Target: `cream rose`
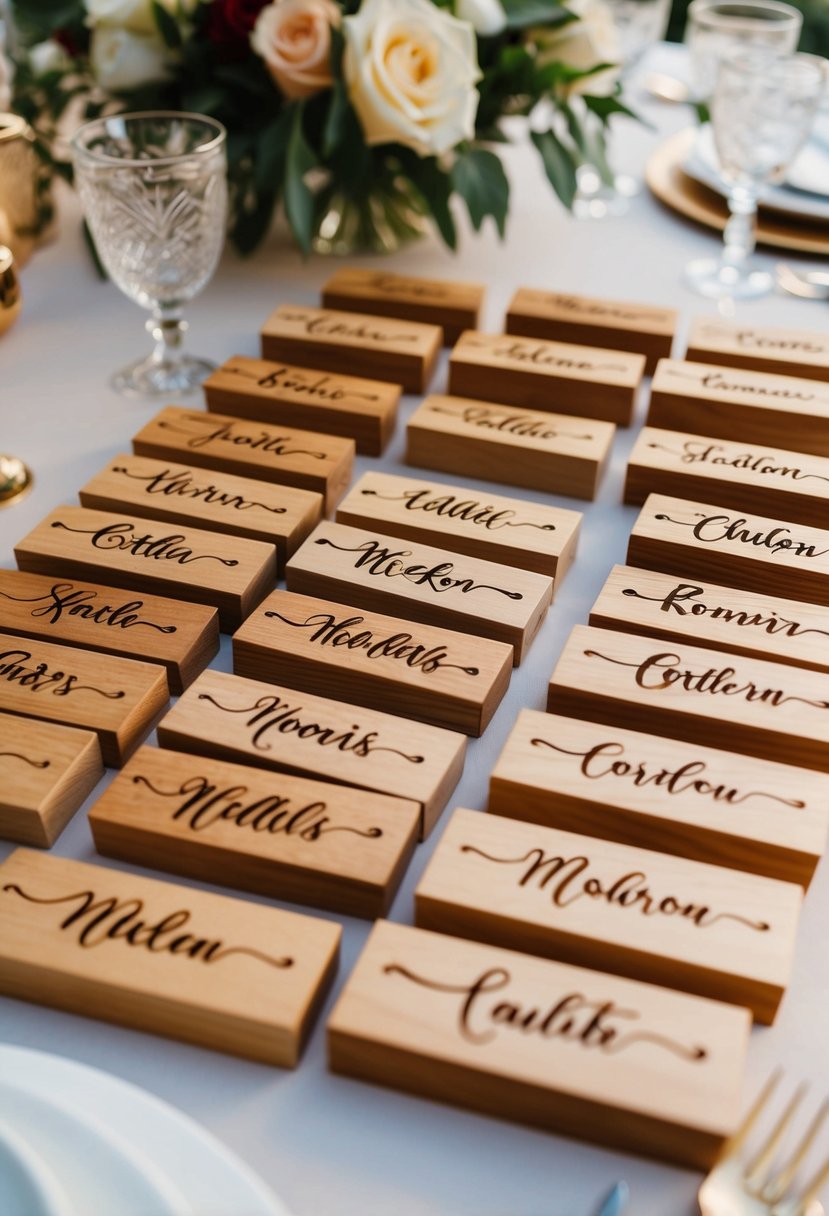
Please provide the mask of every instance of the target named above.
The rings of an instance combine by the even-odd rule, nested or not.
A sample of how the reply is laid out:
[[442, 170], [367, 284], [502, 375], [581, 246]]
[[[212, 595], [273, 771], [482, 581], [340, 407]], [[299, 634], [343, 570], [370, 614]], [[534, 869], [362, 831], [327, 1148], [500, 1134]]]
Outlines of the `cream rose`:
[[1, 20], [0, 22], [0, 112], [7, 112], [11, 109], [13, 79], [14, 75], [13, 65], [5, 50], [5, 34]]
[[166, 49], [158, 37], [133, 33], [129, 30], [101, 25], [93, 31], [90, 52], [90, 60], [94, 76], [103, 89], [114, 92], [127, 91], [149, 83], [165, 79], [169, 73], [169, 63]]
[[[619, 66], [622, 55], [621, 43], [610, 10], [603, 0], [569, 0], [567, 7], [578, 19], [556, 29], [540, 27], [533, 30], [530, 37], [539, 49], [538, 61], [541, 66], [557, 60], [572, 69], [586, 70], [603, 63]], [[616, 66], [579, 80], [570, 86], [570, 92], [606, 96], [614, 91], [619, 75], [620, 68]]]
[[498, 34], [505, 28], [507, 21], [506, 14], [501, 0], [456, 0], [455, 9], [456, 14], [459, 19], [470, 23], [478, 34], [484, 36], [492, 36]]
[[421, 156], [440, 155], [473, 135], [479, 95], [475, 86], [480, 77], [475, 33], [471, 25], [453, 17], [427, 0], [364, 0], [359, 12], [343, 21], [345, 37], [344, 74], [349, 93], [369, 144], [398, 142], [414, 149]]
[[259, 14], [251, 36], [251, 46], [264, 61], [278, 88], [289, 99], [305, 98], [332, 86], [333, 80], [330, 63], [332, 25], [339, 25], [341, 14], [339, 7], [331, 0], [275, 0]]
[[[151, 0], [85, 0], [88, 23], [93, 26], [103, 25], [126, 29], [137, 33], [152, 34], [158, 30], [153, 12]], [[185, 0], [180, 5], [179, 0], [160, 0], [161, 5], [174, 17], [190, 17], [202, 0]]]

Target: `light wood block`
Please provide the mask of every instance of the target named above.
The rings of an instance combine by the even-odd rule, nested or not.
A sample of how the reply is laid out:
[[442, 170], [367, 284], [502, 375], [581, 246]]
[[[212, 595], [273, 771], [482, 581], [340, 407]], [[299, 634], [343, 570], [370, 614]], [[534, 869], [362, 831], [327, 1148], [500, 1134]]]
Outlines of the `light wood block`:
[[93, 733], [47, 722], [38, 722], [3, 713], [0, 717], [0, 838], [27, 845], [50, 848], [104, 773], [98, 737]]
[[829, 458], [829, 390], [816, 381], [706, 363], [661, 360], [652, 379], [648, 419], [649, 425], [682, 431], [688, 430], [720, 439], [740, 438], [745, 444], [780, 445], [798, 451]]
[[435, 543], [459, 553], [547, 575], [559, 583], [574, 560], [582, 513], [519, 499], [486, 494], [478, 490], [410, 477], [368, 471], [359, 479], [339, 505], [335, 516], [338, 523], [361, 528], [378, 528], [399, 537], [427, 544]]
[[818, 527], [829, 522], [829, 459], [786, 450], [748, 447], [741, 441], [728, 441], [646, 426], [641, 430], [629, 459], [624, 494], [625, 503], [641, 505], [650, 493], [717, 502], [728, 509], [769, 512], [786, 521]]
[[725, 746], [738, 752], [829, 773], [829, 685], [821, 673], [674, 642], [584, 626], [574, 627], [549, 683], [547, 708], [553, 712], [586, 718], [609, 726], [623, 725], [709, 746]]
[[679, 640], [749, 657], [760, 658], [829, 673], [829, 611], [801, 602], [721, 586], [705, 581], [691, 581], [635, 567], [615, 565], [591, 611], [589, 621], [590, 625], [670, 640]]
[[506, 330], [512, 334], [639, 353], [646, 357], [646, 374], [652, 373], [658, 359], [670, 356], [678, 318], [676, 310], [663, 307], [630, 302], [622, 302], [529, 288], [520, 288], [513, 297], [507, 313]]
[[645, 356], [627, 352], [503, 335], [490, 335], [467, 330], [450, 355], [449, 390], [451, 394], [585, 418], [593, 418], [628, 426], [632, 419], [636, 393], [644, 373]]
[[169, 700], [166, 674], [156, 665], [18, 637], [0, 632], [0, 711], [93, 731], [98, 735], [104, 763], [120, 767], [148, 733]]
[[742, 1078], [751, 1018], [748, 1010], [440, 934], [382, 921], [375, 926], [327, 1024], [329, 1063], [333, 1071], [575, 1137], [700, 1168], [710, 1166], [739, 1122]]
[[331, 510], [347, 487], [351, 477], [355, 447], [353, 440], [334, 435], [321, 435], [313, 431], [259, 423], [212, 413], [167, 406], [148, 422], [132, 441], [133, 450], [138, 455], [176, 462], [290, 487], [322, 495], [326, 511]]
[[367, 376], [401, 385], [406, 392], [425, 392], [432, 377], [443, 340], [442, 328], [429, 324], [388, 318], [374, 314], [283, 304], [266, 321], [261, 332], [261, 352], [264, 359], [293, 361], [307, 367], [338, 374]]
[[418, 802], [421, 808], [420, 837], [428, 836], [461, 776], [467, 739], [461, 734], [326, 698], [209, 670], [196, 681], [159, 725], [158, 739], [161, 746], [356, 787]]
[[586, 499], [594, 499], [606, 466], [616, 428], [612, 423], [566, 417], [540, 411], [516, 409], [457, 397], [436, 395], [428, 397], [408, 420], [406, 464], [464, 476], [472, 469], [484, 480]]
[[141, 594], [160, 594], [217, 608], [222, 630], [234, 630], [276, 582], [276, 552], [272, 545], [194, 528], [184, 528], [114, 511], [100, 511], [79, 507], [58, 507], [15, 546], [15, 556], [20, 570], [71, 580], [96, 579]]
[[443, 833], [415, 892], [415, 922], [419, 927], [484, 942], [749, 1007], [759, 1022], [773, 1023], [790, 978], [803, 890], [798, 885], [630, 846], [466, 810], [456, 810]]
[[753, 326], [712, 317], [699, 317], [692, 321], [688, 339], [687, 360], [790, 375], [829, 382], [829, 336], [823, 332], [767, 326]]
[[242, 356], [232, 356], [203, 383], [208, 411], [259, 421], [269, 425], [297, 427], [352, 439], [359, 453], [379, 456], [393, 433], [401, 390], [400, 385], [370, 379], [324, 373], [312, 369]]
[[418, 624], [375, 613], [363, 613], [327, 600], [277, 590], [253, 612], [233, 638], [233, 667], [237, 675], [265, 680], [336, 699], [340, 699], [476, 736], [482, 734], [507, 690], [512, 668], [513, 648], [499, 642]]
[[18, 849], [0, 867], [0, 992], [15, 997], [284, 1067], [294, 1067], [336, 969], [341, 929], [333, 922], [87, 864]]
[[436, 325], [443, 330], [445, 344], [452, 345], [465, 329], [478, 329], [486, 289], [482, 284], [447, 280], [439, 280], [343, 266], [323, 285], [322, 304], [327, 309], [339, 309]]
[[114, 780], [88, 814], [96, 850], [103, 855], [199, 880], [233, 887], [276, 899], [320, 907], [337, 913], [374, 918], [387, 912], [414, 850], [421, 810], [416, 802], [199, 757], [144, 746]]
[[653, 494], [648, 497], [634, 525], [627, 550], [627, 563], [687, 578], [716, 579], [727, 585], [767, 594], [779, 591], [790, 598], [829, 607], [829, 530], [792, 525], [768, 517], [729, 510], [716, 505]]
[[134, 596], [118, 588], [88, 581], [71, 581], [22, 571], [4, 570], [0, 572], [0, 628], [9, 633], [164, 665], [171, 693], [180, 694], [217, 653], [219, 648], [218, 612], [213, 608], [152, 595]]
[[287, 556], [299, 546], [322, 517], [323, 501], [321, 494], [215, 472], [207, 473], [203, 470], [130, 454], [118, 455], [79, 491], [81, 506], [106, 511], [125, 510], [141, 517], [210, 530], [271, 544], [277, 549], [279, 569], [283, 567]]
[[398, 615], [422, 624], [461, 631], [507, 643], [514, 647], [514, 664], [522, 662], [552, 600], [552, 581], [544, 576], [393, 537], [387, 534], [323, 521], [285, 567], [288, 590], [332, 600], [360, 609]]

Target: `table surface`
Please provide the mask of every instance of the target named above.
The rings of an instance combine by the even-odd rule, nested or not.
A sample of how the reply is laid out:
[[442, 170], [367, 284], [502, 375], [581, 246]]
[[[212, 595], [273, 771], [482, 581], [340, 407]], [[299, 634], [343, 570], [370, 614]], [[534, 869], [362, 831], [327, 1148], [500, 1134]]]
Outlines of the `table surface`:
[[[685, 1216], [695, 1210], [696, 1175], [327, 1074], [324, 1021], [365, 940], [369, 924], [345, 918], [340, 975], [298, 1070], [288, 1072], [0, 997], [0, 1040], [65, 1055], [137, 1083], [194, 1116], [258, 1171], [300, 1216], [590, 1216], [601, 1193], [622, 1177], [632, 1187], [631, 1216]], [[23, 270], [24, 311], [16, 327], [0, 342], [0, 449], [24, 457], [36, 474], [34, 491], [0, 516], [0, 564], [11, 567], [13, 545], [58, 504], [76, 502], [78, 488], [118, 452], [128, 450], [131, 437], [160, 406], [118, 398], [108, 387], [107, 375], [139, 354], [145, 341], [139, 311], [111, 285], [98, 281], [83, 248], [74, 199], [66, 198], [58, 238]], [[387, 260], [389, 267], [403, 272], [487, 282], [485, 329], [499, 330], [513, 289], [526, 284], [673, 306], [681, 310], [680, 353], [690, 317], [715, 312], [715, 305], [696, 298], [682, 285], [682, 264], [692, 256], [717, 252], [717, 237], [664, 211], [645, 191], [634, 200], [627, 216], [598, 222], [575, 221], [555, 202], [529, 147], [514, 147], [505, 153], [513, 186], [509, 237], [501, 244], [491, 229], [477, 237], [465, 231], [461, 251], [454, 259], [432, 238]], [[543, 709], [548, 678], [572, 625], [583, 622], [613, 563], [622, 562], [636, 511], [620, 505], [625, 464], [637, 427], [619, 433], [598, 500], [591, 504], [516, 489], [517, 496], [586, 510], [579, 553], [532, 648], [483, 738], [471, 743], [463, 777], [449, 805], [484, 809], [489, 774], [521, 706]], [[245, 262], [228, 250], [212, 283], [189, 310], [192, 348], [219, 360], [237, 353], [256, 355], [260, 323], [279, 302], [315, 303], [334, 262], [317, 258], [304, 263], [277, 232], [265, 248]], [[829, 921], [829, 883], [824, 863], [805, 902], [791, 987], [774, 1027], [753, 1030], [745, 1094], [755, 1093], [774, 1064], [811, 1079], [818, 1094], [829, 1089], [829, 1037], [826, 1033], [826, 926]], [[641, 175], [647, 156], [659, 140], [690, 121], [685, 107], [641, 104], [652, 130], [621, 120], [613, 144], [618, 166]], [[736, 316], [755, 322], [821, 329], [827, 317], [821, 304], [777, 296], [740, 306]], [[393, 906], [391, 919], [412, 923], [413, 890], [441, 833], [446, 813], [428, 842], [419, 847]], [[84, 807], [53, 847], [56, 855], [96, 861]], [[401, 468], [405, 422], [417, 400], [405, 397], [396, 434], [383, 459], [357, 458], [356, 475], [369, 468]], [[660, 47], [648, 66], [671, 70], [680, 49]], [[224, 637], [218, 667], [230, 671], [230, 641]], [[446, 375], [445, 355], [431, 387], [442, 392]], [[1, 860], [12, 848], [0, 842]]]

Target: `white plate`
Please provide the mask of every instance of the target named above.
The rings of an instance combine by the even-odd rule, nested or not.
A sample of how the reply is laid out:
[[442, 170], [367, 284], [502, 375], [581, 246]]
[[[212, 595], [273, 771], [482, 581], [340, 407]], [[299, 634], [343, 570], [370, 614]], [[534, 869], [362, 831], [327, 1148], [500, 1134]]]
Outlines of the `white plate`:
[[290, 1216], [286, 1209], [263, 1182], [222, 1144], [179, 1111], [137, 1087], [105, 1073], [48, 1053], [0, 1045], [0, 1212], [5, 1216], [180, 1216]]

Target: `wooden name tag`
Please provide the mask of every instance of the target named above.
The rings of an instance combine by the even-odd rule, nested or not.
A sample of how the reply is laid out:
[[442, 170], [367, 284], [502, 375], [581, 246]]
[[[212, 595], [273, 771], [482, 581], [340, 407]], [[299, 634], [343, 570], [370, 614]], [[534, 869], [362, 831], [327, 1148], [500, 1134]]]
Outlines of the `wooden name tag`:
[[97, 852], [106, 856], [282, 900], [324, 908], [341, 914], [371, 917], [383, 915], [389, 907], [415, 847], [421, 807], [415, 802], [376, 794], [145, 746], [116, 778], [88, 814]]
[[478, 329], [486, 289], [482, 284], [444, 280], [435, 280], [380, 271], [351, 268], [340, 268], [324, 285], [322, 293], [323, 307], [331, 309], [343, 309], [435, 325], [442, 327], [445, 344], [452, 345], [465, 329]]
[[0, 867], [0, 992], [19, 998], [276, 1065], [294, 1067], [336, 969], [341, 929], [333, 922], [91, 865], [18, 849]]
[[269, 681], [382, 710], [476, 736], [482, 734], [509, 686], [513, 656], [512, 648], [502, 643], [369, 612], [361, 612], [330, 601], [277, 590], [249, 617], [233, 638], [233, 661], [235, 674]]
[[401, 391], [400, 385], [374, 380], [326, 373], [301, 367], [235, 355], [214, 372], [203, 384], [208, 411], [255, 420], [266, 424], [305, 428], [354, 440], [359, 454], [379, 455], [392, 435]]
[[635, 567], [615, 566], [590, 613], [590, 625], [670, 640], [679, 639], [733, 653], [814, 669], [829, 675], [829, 612], [806, 603], [716, 585], [705, 580], [688, 580]]
[[652, 379], [648, 423], [654, 426], [683, 431], [688, 430], [721, 439], [732, 439], [737, 435], [744, 443], [781, 445], [796, 451], [829, 458], [829, 390], [816, 381], [696, 362], [661, 360]]
[[52, 845], [104, 773], [98, 738], [94, 733], [46, 722], [38, 722], [3, 713], [0, 718], [0, 838], [23, 844], [47, 848]]
[[646, 357], [646, 373], [651, 374], [658, 358], [669, 356], [677, 324], [677, 312], [669, 308], [591, 298], [567, 293], [521, 288], [513, 296], [506, 318], [507, 333], [639, 353]]
[[415, 893], [415, 922], [418, 926], [653, 983], [751, 1008], [758, 1022], [772, 1023], [789, 981], [803, 891], [799, 885], [616, 843], [466, 810], [456, 810], [443, 834]]
[[686, 356], [687, 360], [786, 374], [824, 381], [829, 380], [829, 338], [825, 333], [766, 326], [752, 326], [710, 317], [703, 317], [692, 320]]
[[195, 682], [158, 726], [158, 739], [161, 746], [326, 780], [419, 802], [421, 810], [420, 837], [428, 836], [461, 775], [467, 742], [464, 735], [353, 705], [215, 671], [207, 671]]
[[739, 1121], [740, 1095], [751, 1017], [746, 1009], [428, 931], [382, 921], [375, 926], [326, 1026], [331, 1070], [617, 1148], [701, 1168], [711, 1165]]
[[805, 770], [625, 729], [525, 709], [520, 714], [497, 762], [490, 781], [489, 810], [498, 815], [580, 833], [808, 885], [826, 846], [829, 823], [829, 777]]
[[322, 516], [323, 500], [320, 494], [181, 465], [139, 456], [122, 454], [118, 456], [79, 491], [81, 506], [108, 511], [127, 510], [143, 517], [211, 530], [268, 543], [277, 549], [279, 568], [283, 566], [287, 556], [299, 546]]
[[398, 384], [411, 393], [425, 392], [432, 377], [443, 340], [443, 332], [438, 326], [354, 312], [312, 308], [287, 304], [279, 307], [266, 321], [261, 332], [262, 355], [265, 359], [294, 361], [305, 366], [332, 373], [373, 377]]
[[408, 540], [441, 544], [456, 552], [548, 575], [559, 583], [574, 559], [582, 513], [512, 498], [489, 495], [473, 489], [381, 473], [366, 472], [337, 507], [336, 522], [356, 527], [377, 528]]
[[523, 410], [455, 397], [437, 395], [428, 397], [408, 420], [406, 464], [464, 476], [472, 469], [483, 480], [593, 500], [608, 459], [616, 427], [611, 423], [566, 417], [533, 410]]
[[1, 570], [0, 575], [0, 628], [10, 633], [164, 665], [171, 693], [180, 694], [217, 653], [219, 648], [218, 612], [213, 608], [151, 595], [136, 596], [117, 588], [86, 581], [72, 581], [13, 570]]
[[631, 423], [636, 393], [644, 372], [645, 356], [626, 352], [504, 335], [491, 335], [467, 331], [452, 351], [450, 359], [449, 390], [451, 394], [588, 418], [595, 418], [625, 426]]
[[777, 588], [789, 598], [829, 606], [829, 530], [787, 524], [771, 518], [724, 509], [719, 506], [652, 494], [646, 501], [632, 530], [627, 553], [628, 564], [657, 570], [687, 578], [697, 577], [718, 579], [728, 585], [766, 593]]
[[355, 447], [353, 440], [275, 425], [271, 426], [212, 413], [167, 407], [158, 414], [134, 437], [132, 445], [135, 454], [167, 461], [181, 461], [187, 464], [292, 487], [322, 495], [326, 510], [331, 510], [350, 482]]
[[574, 627], [549, 683], [547, 708], [553, 712], [583, 717], [609, 725], [622, 724], [709, 746], [725, 745], [736, 751], [829, 773], [829, 685], [820, 673], [688, 645], [585, 626]]
[[714, 501], [729, 509], [766, 511], [790, 522], [815, 526], [829, 523], [829, 459], [785, 450], [746, 446], [742, 441], [727, 441], [645, 426], [640, 433], [629, 460], [624, 495], [625, 503], [640, 505], [652, 493]]
[[111, 511], [99, 511], [78, 507], [58, 507], [14, 548], [20, 570], [74, 580], [99, 578], [109, 584], [140, 593], [150, 592], [217, 607], [222, 630], [234, 630], [276, 582], [276, 554], [272, 545], [193, 528], [185, 528]]
[[463, 631], [504, 642], [514, 647], [516, 665], [522, 662], [552, 600], [552, 581], [544, 576], [394, 537], [371, 530], [323, 522], [286, 565], [287, 588], [298, 593], [326, 598], [359, 608], [402, 616], [422, 624]]

